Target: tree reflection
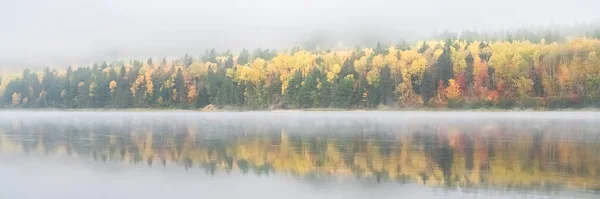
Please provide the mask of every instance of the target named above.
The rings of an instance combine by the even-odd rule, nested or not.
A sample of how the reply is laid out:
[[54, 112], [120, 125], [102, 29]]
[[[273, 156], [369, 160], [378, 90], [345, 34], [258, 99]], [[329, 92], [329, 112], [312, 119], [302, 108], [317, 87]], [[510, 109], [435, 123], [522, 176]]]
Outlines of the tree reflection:
[[[240, 133], [228, 130], [211, 132], [201, 126], [188, 122], [156, 122], [143, 125], [129, 122], [115, 124], [95, 123], [64, 125], [47, 122], [28, 123], [23, 121], [1, 122], [0, 153], [29, 154], [64, 154], [79, 158], [89, 158], [101, 162], [123, 162], [135, 164], [146, 164], [151, 167], [177, 165], [187, 169], [200, 167], [212, 174], [219, 171], [264, 174], [275, 173], [302, 176], [324, 175], [333, 176], [355, 176], [361, 178], [372, 178], [378, 181], [392, 181], [416, 183], [450, 188], [459, 187], [554, 188], [574, 188], [599, 190], [600, 156], [600, 137], [584, 124], [580, 126], [547, 126], [535, 129], [514, 126], [507, 122], [491, 123], [480, 126], [463, 126], [448, 124], [403, 126], [397, 133], [357, 130], [357, 133], [333, 134], [308, 132], [287, 134], [288, 129], [280, 128], [279, 132], [268, 130], [251, 132], [247, 129], [236, 128]], [[336, 127], [324, 125], [325, 130]]]

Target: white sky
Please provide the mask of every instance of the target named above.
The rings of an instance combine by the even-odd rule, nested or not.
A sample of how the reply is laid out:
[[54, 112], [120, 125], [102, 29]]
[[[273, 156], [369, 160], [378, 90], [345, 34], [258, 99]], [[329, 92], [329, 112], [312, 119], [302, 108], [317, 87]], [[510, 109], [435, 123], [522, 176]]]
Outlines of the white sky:
[[465, 29], [491, 30], [515, 28], [530, 25], [571, 25], [591, 22], [600, 19], [600, 1], [590, 0], [493, 0], [413, 0], [409, 1], [395, 0], [194, 0], [171, 0], [167, 1], [145, 0], [109, 0], [97, 1], [75, 0], [0, 0], [0, 64], [7, 63], [15, 65], [37, 61], [49, 62], [62, 60], [99, 59], [128, 55], [145, 57], [152, 56], [179, 55], [187, 52], [196, 55], [206, 49], [214, 47], [218, 50], [232, 49], [237, 52], [242, 48], [271, 47], [288, 48], [318, 36], [338, 39], [351, 44], [367, 38], [386, 40], [414, 39], [447, 29], [459, 32]]

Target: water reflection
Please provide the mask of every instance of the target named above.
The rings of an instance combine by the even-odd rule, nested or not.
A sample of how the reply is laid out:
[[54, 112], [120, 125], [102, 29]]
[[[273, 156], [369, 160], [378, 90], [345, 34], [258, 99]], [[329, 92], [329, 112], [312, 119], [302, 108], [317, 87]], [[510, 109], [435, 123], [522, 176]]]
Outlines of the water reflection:
[[381, 183], [391, 183], [420, 184], [448, 189], [506, 189], [554, 191], [559, 190], [600, 191], [600, 134], [597, 130], [599, 120], [597, 114], [587, 113], [553, 117], [543, 114], [528, 114], [503, 115], [491, 117], [481, 113], [476, 114], [378, 113], [320, 113], [316, 114], [296, 113], [274, 113], [202, 114], [180, 113], [159, 114], [123, 113], [52, 113], [42, 114], [16, 113], [11, 116], [4, 115], [0, 124], [0, 154], [15, 154], [19, 155], [40, 154], [51, 156], [65, 154], [75, 159], [88, 158], [100, 162], [122, 162], [160, 167], [204, 168], [208, 174], [239, 172], [250, 175], [285, 174], [307, 179], [317, 179], [321, 176], [359, 178]]

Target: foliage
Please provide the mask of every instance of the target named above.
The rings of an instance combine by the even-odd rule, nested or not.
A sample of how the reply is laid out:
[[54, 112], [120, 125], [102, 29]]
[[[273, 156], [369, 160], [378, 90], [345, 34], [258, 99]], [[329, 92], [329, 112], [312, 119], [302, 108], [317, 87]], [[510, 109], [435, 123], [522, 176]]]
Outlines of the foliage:
[[[593, 122], [583, 121], [558, 122], [535, 125], [527, 125], [530, 121], [519, 122], [515, 120], [488, 122], [483, 125], [464, 125], [460, 123], [444, 121], [401, 121], [397, 124], [374, 124], [370, 122], [356, 122], [348, 126], [336, 117], [319, 120], [304, 120], [300, 129], [296, 121], [288, 121], [284, 118], [266, 122], [272, 125], [247, 125], [247, 121], [262, 121], [264, 117], [224, 124], [207, 118], [190, 121], [183, 120], [155, 121], [150, 126], [145, 122], [90, 122], [83, 124], [63, 124], [59, 122], [20, 122], [9, 119], [0, 126], [0, 149], [9, 155], [48, 156], [67, 157], [102, 162], [130, 164], [142, 164], [154, 167], [181, 167], [206, 170], [211, 173], [218, 172], [251, 172], [257, 175], [289, 174], [295, 176], [309, 177], [317, 175], [389, 180], [424, 184], [428, 186], [455, 188], [459, 186], [472, 187], [518, 187], [523, 190], [533, 188], [547, 191], [551, 188], [568, 186], [590, 191], [599, 190], [600, 144]], [[207, 132], [203, 129], [225, 129], [228, 135], [205, 139], [213, 132]], [[325, 134], [321, 132], [345, 132]], [[35, 129], [35, 133], [30, 133], [29, 129]], [[570, 132], [578, 132], [576, 137]]]
[[58, 71], [50, 68], [39, 71], [24, 70], [20, 77], [2, 80], [0, 106], [8, 108], [142, 108], [155, 107], [178, 108], [201, 108], [210, 104], [217, 107], [234, 107], [255, 109], [278, 108], [329, 108], [361, 109], [378, 107], [437, 106], [485, 108], [492, 104], [499, 108], [568, 108], [600, 106], [600, 39], [577, 38], [562, 43], [532, 42], [525, 40], [502, 41], [452, 40], [419, 42], [408, 48], [406, 43], [397, 47], [377, 44], [374, 49], [364, 48], [318, 52], [311, 52], [300, 49], [280, 52], [268, 49], [244, 50], [237, 56], [228, 51], [222, 53], [212, 49], [206, 51], [200, 58], [187, 55], [181, 58], [167, 61], [164, 57], [159, 65], [154, 60], [104, 63]]

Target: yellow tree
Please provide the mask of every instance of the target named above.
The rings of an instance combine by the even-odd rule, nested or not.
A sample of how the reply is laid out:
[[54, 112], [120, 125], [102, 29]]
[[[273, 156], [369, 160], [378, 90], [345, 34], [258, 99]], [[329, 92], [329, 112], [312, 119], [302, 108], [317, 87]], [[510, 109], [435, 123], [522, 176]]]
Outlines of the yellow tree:
[[586, 98], [589, 100], [593, 100], [597, 95], [598, 97], [600, 86], [600, 58], [595, 51], [593, 51], [589, 53], [587, 58], [585, 62], [585, 78], [586, 82], [587, 94]]
[[291, 78], [290, 74], [292, 73], [294, 69], [293, 58], [291, 55], [283, 53], [278, 53], [268, 64], [267, 68], [272, 68], [278, 71], [280, 75], [280, 80], [282, 83], [282, 92], [286, 90], [287, 88], [289, 79]]
[[426, 58], [415, 50], [408, 50], [401, 53], [401, 58], [399, 62], [399, 67], [402, 77], [402, 83], [398, 85], [396, 91], [401, 94], [401, 98], [405, 103], [409, 102], [420, 101], [420, 97], [413, 92], [412, 82], [414, 77], [419, 84], [422, 80], [422, 76], [426, 69], [428, 64], [428, 62]]
[[191, 84], [186, 88], [188, 89], [187, 98], [187, 102], [190, 103], [194, 103], [198, 95], [197, 89], [195, 84]]
[[15, 93], [17, 92], [13, 93], [11, 97], [12, 101], [11, 101], [13, 106], [16, 106], [20, 104], [22, 99], [21, 96], [21, 94], [19, 93]]
[[117, 82], [114, 80], [112, 80], [109, 84], [109, 88], [111, 93], [112, 93], [116, 92], [117, 86]]
[[458, 99], [461, 95], [461, 90], [459, 85], [454, 79], [450, 79], [449, 82], [449, 86], [446, 88], [445, 93], [446, 98], [450, 100], [454, 100]]
[[466, 67], [466, 63], [465, 59], [468, 54], [469, 53], [465, 50], [464, 49], [463, 51], [464, 47], [462, 47], [458, 49], [451, 48], [452, 53], [451, 54], [451, 59], [453, 63], [454, 77], [456, 77], [465, 72]]
[[[130, 89], [133, 96], [136, 96], [137, 92], [141, 86], [145, 84], [145, 77], [142, 75], [138, 75], [136, 79], [132, 85]], [[91, 86], [90, 84], [90, 88], [91, 90]]]
[[327, 81], [331, 83], [332, 83], [335, 78], [337, 78], [338, 75], [341, 70], [341, 66], [338, 64], [336, 64], [332, 66], [334, 67], [329, 68], [331, 69], [327, 71]]
[[571, 83], [573, 85], [569, 86], [573, 89], [573, 93], [574, 92], [581, 96], [585, 96], [586, 95], [585, 91], [588, 90], [585, 88], [586, 84], [586, 71], [587, 73], [585, 66], [582, 62], [581, 58], [576, 54], [574, 54], [570, 64], [569, 67], [569, 71], [571, 71], [570, 75], [572, 80]]
[[518, 98], [523, 99], [529, 96], [530, 91], [532, 90], [533, 82], [533, 81], [526, 77], [518, 77], [520, 78], [515, 81], [516, 92], [517, 91]]
[[553, 43], [549, 45], [544, 45], [540, 50], [540, 60], [541, 58], [540, 64], [541, 82], [543, 86], [546, 96], [556, 96], [559, 91], [559, 86], [557, 81], [559, 60], [559, 56], [561, 49], [557, 43]]
[[360, 76], [365, 77], [369, 71], [369, 69], [367, 61], [367, 56], [363, 56], [358, 59], [354, 61], [354, 65], [355, 69], [359, 75]]
[[383, 55], [379, 54], [379, 55], [373, 57], [371, 65], [367, 74], [366, 73], [366, 78], [369, 84], [374, 85], [372, 84], [377, 84], [379, 81], [379, 77], [381, 69], [382, 68], [386, 65]]

